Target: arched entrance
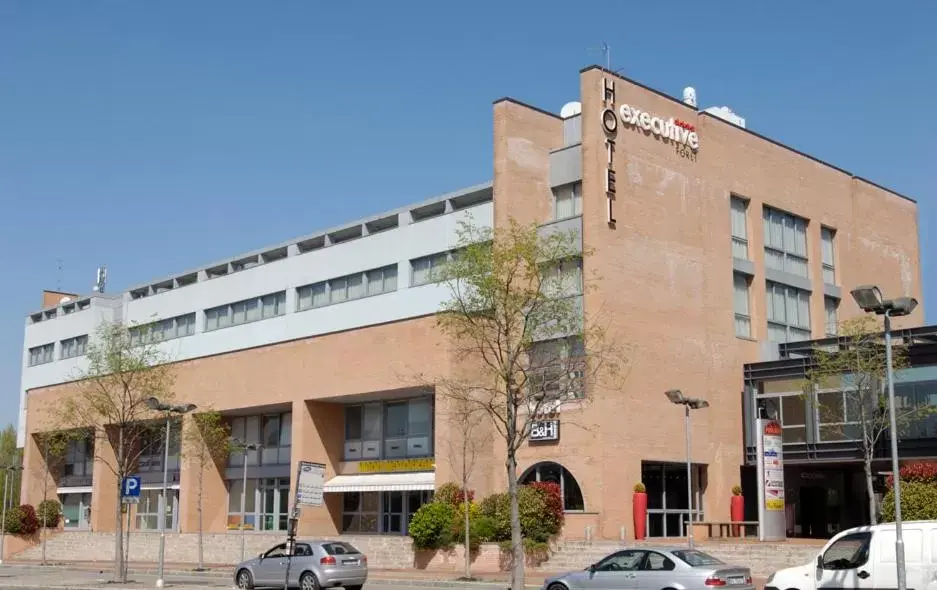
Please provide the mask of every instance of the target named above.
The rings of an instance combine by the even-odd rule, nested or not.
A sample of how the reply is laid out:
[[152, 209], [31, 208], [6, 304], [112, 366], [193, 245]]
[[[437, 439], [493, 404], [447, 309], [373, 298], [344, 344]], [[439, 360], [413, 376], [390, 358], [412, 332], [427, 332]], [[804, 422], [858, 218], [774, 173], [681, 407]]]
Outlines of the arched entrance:
[[527, 469], [518, 481], [523, 485], [535, 482], [547, 482], [556, 483], [560, 488], [565, 511], [581, 511], [585, 509], [583, 496], [580, 486], [569, 470], [556, 462], [540, 462]]

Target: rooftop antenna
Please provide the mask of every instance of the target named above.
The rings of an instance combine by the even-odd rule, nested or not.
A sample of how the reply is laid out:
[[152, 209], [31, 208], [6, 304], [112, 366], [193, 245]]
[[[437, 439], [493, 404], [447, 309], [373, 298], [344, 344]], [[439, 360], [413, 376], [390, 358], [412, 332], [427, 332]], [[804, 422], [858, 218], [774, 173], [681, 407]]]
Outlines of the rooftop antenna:
[[56, 290], [61, 293], [62, 287], [63, 259], [59, 258], [57, 260], [57, 275]]
[[600, 47], [594, 48], [590, 48], [591, 52], [596, 50], [601, 51], [605, 58], [606, 64], [606, 70], [611, 71], [610, 62], [610, 47], [607, 43], [603, 42]]
[[97, 293], [104, 293], [106, 284], [107, 274], [106, 265], [102, 265], [97, 268], [96, 278], [96, 282], [92, 290]]

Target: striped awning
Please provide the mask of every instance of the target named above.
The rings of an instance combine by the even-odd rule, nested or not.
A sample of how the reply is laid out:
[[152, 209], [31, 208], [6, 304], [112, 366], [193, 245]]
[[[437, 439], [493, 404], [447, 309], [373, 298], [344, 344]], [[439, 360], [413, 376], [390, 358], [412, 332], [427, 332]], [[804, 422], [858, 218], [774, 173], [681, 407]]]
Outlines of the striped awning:
[[339, 475], [326, 482], [323, 489], [324, 493], [335, 492], [399, 491], [435, 490], [435, 472], [416, 472], [414, 473], [386, 473], [347, 475]]

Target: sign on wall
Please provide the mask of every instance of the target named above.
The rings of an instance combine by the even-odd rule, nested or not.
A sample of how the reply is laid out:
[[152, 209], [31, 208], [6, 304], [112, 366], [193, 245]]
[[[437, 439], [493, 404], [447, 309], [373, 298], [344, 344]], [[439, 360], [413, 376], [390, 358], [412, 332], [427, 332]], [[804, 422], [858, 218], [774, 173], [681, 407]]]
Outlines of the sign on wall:
[[550, 442], [559, 440], [559, 420], [555, 419], [551, 420], [531, 422], [529, 440], [531, 442]]
[[296, 496], [296, 506], [312, 506], [317, 507], [323, 505], [323, 490], [325, 479], [325, 464], [304, 461], [300, 461], [298, 469]]
[[760, 418], [756, 420], [757, 444], [758, 497], [759, 531], [760, 541], [782, 540], [786, 538], [785, 495], [783, 460], [783, 431], [781, 426], [776, 420]]
[[405, 472], [428, 471], [433, 470], [435, 466], [435, 461], [433, 457], [427, 457], [425, 458], [403, 459], [368, 461], [362, 461], [358, 463], [359, 473]]

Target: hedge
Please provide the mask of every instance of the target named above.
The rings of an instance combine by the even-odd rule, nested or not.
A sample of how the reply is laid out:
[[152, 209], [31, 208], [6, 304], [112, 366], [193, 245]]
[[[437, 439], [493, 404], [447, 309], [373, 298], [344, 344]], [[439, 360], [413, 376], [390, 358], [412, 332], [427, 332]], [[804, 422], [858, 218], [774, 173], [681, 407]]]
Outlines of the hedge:
[[[902, 481], [901, 485], [902, 503], [902, 520], [932, 520], [937, 519], [937, 486], [929, 483], [923, 483], [919, 481]], [[889, 490], [882, 501], [881, 512], [881, 518], [883, 522], [895, 522], [895, 503], [893, 490]]]

